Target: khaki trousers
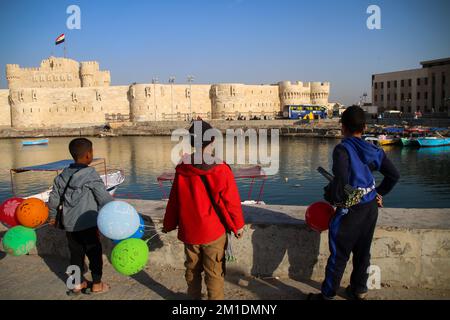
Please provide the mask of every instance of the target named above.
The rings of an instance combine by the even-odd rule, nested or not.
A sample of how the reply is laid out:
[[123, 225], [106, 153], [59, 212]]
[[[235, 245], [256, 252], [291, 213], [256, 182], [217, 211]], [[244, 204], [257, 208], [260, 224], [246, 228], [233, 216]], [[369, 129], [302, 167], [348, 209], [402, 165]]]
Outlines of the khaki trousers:
[[208, 300], [224, 300], [225, 253], [227, 238], [225, 234], [218, 239], [208, 244], [196, 245], [185, 244], [185, 249], [186, 259], [185, 264], [186, 270], [185, 277], [188, 287], [188, 295], [194, 299], [201, 299], [202, 283], [202, 272], [205, 271], [205, 281], [208, 293]]

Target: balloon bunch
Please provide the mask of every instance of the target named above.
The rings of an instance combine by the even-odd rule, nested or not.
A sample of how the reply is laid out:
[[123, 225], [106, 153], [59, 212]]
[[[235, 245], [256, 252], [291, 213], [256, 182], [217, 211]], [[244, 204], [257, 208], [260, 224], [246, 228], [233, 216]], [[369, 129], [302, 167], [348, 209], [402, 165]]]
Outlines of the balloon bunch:
[[101, 233], [106, 237], [112, 240], [117, 245], [112, 249], [111, 260], [112, 264], [116, 271], [127, 276], [135, 274], [143, 270], [148, 261], [149, 251], [147, 243], [151, 238], [146, 241], [142, 240], [147, 227], [149, 226], [145, 226], [143, 218], [137, 212], [133, 206], [123, 201], [112, 201], [101, 208], [97, 220], [98, 227]]
[[42, 200], [35, 198], [31, 198], [25, 199], [14, 197], [3, 202], [0, 207], [0, 222], [10, 229], [5, 234], [2, 240], [2, 244], [5, 251], [7, 253], [14, 256], [20, 256], [29, 253], [36, 245], [37, 236], [34, 228], [36, 228], [43, 225], [48, 218], [49, 211], [47, 206]]

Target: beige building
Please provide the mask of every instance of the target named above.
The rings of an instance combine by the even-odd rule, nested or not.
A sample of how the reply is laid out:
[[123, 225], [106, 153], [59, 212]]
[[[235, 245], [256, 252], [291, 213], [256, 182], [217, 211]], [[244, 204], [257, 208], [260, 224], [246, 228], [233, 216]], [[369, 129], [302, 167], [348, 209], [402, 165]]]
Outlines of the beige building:
[[56, 127], [90, 125], [100, 125], [112, 121], [129, 120], [133, 122], [140, 122], [170, 120], [188, 120], [200, 116], [205, 119], [222, 119], [243, 117], [248, 119], [255, 116], [262, 118], [272, 118], [282, 113], [287, 105], [311, 104], [325, 106], [329, 105], [328, 101], [330, 86], [328, 82], [291, 82], [285, 81], [270, 85], [248, 85], [236, 83], [204, 85], [200, 84], [160, 84], [156, 83], [140, 84], [133, 84], [126, 86], [110, 86], [110, 71], [100, 71], [98, 62], [78, 62], [70, 59], [51, 57], [42, 61], [39, 68], [21, 68], [17, 65], [6, 65], [6, 75], [9, 89], [0, 90], [0, 126], [11, 126], [17, 128]]
[[421, 62], [422, 68], [418, 69], [376, 74], [372, 75], [372, 102], [379, 107], [381, 111], [390, 110], [397, 110], [407, 113], [413, 113], [417, 111], [424, 113], [439, 113], [443, 115], [450, 115], [450, 58], [441, 59]]

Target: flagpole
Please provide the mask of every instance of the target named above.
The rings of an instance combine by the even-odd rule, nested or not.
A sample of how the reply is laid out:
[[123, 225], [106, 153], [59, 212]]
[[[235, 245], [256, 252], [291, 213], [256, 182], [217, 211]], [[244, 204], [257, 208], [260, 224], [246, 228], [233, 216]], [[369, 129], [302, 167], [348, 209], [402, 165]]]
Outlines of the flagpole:
[[64, 38], [64, 58], [66, 58], [66, 41]]

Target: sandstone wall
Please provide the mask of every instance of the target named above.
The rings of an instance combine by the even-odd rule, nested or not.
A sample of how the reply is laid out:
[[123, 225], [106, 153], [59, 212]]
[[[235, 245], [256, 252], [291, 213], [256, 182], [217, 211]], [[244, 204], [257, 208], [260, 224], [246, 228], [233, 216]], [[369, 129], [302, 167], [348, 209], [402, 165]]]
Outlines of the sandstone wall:
[[1, 90], [0, 91], [0, 126], [11, 126], [10, 107], [8, 102], [9, 90], [3, 89]]
[[98, 62], [94, 61], [82, 62], [80, 64], [76, 61], [71, 59], [52, 56], [41, 61], [40, 67], [23, 68], [16, 64], [6, 64], [6, 77], [8, 84], [8, 88], [12, 89], [25, 88], [75, 88], [79, 87], [110, 86], [110, 75], [109, 71], [100, 71]]
[[125, 115], [129, 114], [129, 103], [127, 95], [128, 90], [128, 86], [117, 86], [113, 87], [80, 88], [68, 89], [60, 88], [10, 89], [11, 101], [11, 118], [12, 126], [16, 128], [45, 127], [68, 127], [72, 126], [104, 124], [106, 114], [121, 114]]
[[192, 109], [193, 117], [199, 115], [203, 118], [209, 118], [211, 111], [211, 102], [209, 97], [210, 85], [178, 85], [156, 84], [135, 84], [130, 86], [129, 96], [130, 102], [130, 112], [131, 120], [136, 122], [149, 121], [174, 120], [186, 120]]
[[272, 117], [276, 112], [280, 111], [280, 103], [278, 86], [270, 85], [255, 85], [233, 84], [219, 84], [211, 86], [212, 114], [212, 119], [224, 119], [230, 116], [235, 117], [241, 115], [248, 118], [255, 114], [264, 114]]

